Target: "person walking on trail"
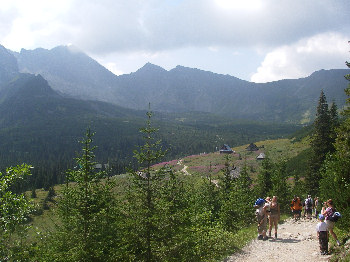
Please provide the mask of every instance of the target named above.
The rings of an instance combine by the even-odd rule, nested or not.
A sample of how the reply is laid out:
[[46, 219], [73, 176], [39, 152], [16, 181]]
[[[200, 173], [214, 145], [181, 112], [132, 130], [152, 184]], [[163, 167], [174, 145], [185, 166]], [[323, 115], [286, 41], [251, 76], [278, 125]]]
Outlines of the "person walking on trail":
[[316, 227], [317, 235], [319, 242], [321, 255], [327, 255], [328, 253], [328, 242], [329, 238], [328, 227], [326, 223], [325, 224], [325, 219], [324, 215], [320, 214], [319, 215], [319, 222]]
[[268, 239], [266, 235], [267, 227], [267, 210], [268, 206], [266, 205], [265, 204], [265, 200], [261, 198], [260, 198], [258, 199], [257, 199], [254, 206], [256, 209], [256, 214], [258, 226], [258, 240], [266, 240]]
[[294, 217], [295, 222], [296, 221], [299, 220], [301, 215], [302, 205], [300, 199], [300, 198], [295, 195], [292, 201], [291, 202], [291, 210]]
[[273, 196], [272, 200], [270, 204], [270, 208], [269, 227], [269, 237], [271, 237], [271, 233], [273, 225], [274, 226], [275, 232], [275, 239], [277, 239], [277, 233], [278, 223], [280, 219], [280, 206], [278, 202], [277, 201], [277, 196]]
[[305, 201], [305, 209], [306, 219], [310, 219], [311, 221], [312, 217], [313, 201], [311, 197], [311, 195], [308, 195], [307, 199]]
[[325, 221], [327, 225], [329, 233], [330, 233], [336, 242], [338, 246], [340, 246], [340, 242], [337, 237], [333, 230], [334, 228], [335, 222], [331, 221], [331, 218], [336, 211], [334, 204], [332, 199], [328, 199], [324, 204], [324, 205], [321, 212], [325, 217]]

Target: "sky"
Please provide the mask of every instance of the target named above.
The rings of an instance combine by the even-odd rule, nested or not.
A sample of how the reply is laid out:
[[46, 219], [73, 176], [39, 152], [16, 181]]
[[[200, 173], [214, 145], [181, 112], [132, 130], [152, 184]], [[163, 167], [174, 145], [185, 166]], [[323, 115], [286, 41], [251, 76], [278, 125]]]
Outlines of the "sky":
[[29, 0], [0, 0], [0, 44], [13, 51], [19, 51], [23, 48], [29, 50], [40, 48], [50, 49], [60, 45], [73, 45], [94, 59], [117, 75], [126, 74], [136, 71], [148, 62], [170, 70], [178, 65], [234, 76], [244, 80], [255, 82], [264, 82], [305, 77], [320, 69], [328, 69], [347, 68], [344, 61], [349, 61], [350, 19], [350, 0]]

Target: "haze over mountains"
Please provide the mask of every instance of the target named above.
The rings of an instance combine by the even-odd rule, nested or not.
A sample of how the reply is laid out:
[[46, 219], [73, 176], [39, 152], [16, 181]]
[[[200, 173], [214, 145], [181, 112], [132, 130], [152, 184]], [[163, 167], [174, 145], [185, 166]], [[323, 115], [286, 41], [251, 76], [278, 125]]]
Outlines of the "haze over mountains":
[[[40, 48], [33, 50], [22, 50], [18, 53], [12, 52], [17, 62], [19, 71], [34, 74], [41, 74], [53, 89], [62, 93], [79, 99], [104, 101], [127, 108], [146, 110], [150, 101], [153, 111], [174, 112], [181, 112], [196, 111], [207, 112], [231, 118], [265, 121], [301, 123], [307, 123], [313, 119], [315, 110], [320, 93], [323, 88], [329, 103], [335, 101], [339, 108], [343, 107], [346, 98], [344, 90], [347, 86], [347, 82], [343, 76], [348, 73], [346, 69], [320, 70], [305, 78], [279, 81], [261, 84], [253, 83], [239, 79], [233, 76], [216, 74], [211, 72], [180, 66], [168, 71], [158, 66], [148, 63], [134, 73], [117, 76], [74, 47], [59, 46], [50, 50]], [[15, 60], [7, 55], [6, 59], [14, 66]]]

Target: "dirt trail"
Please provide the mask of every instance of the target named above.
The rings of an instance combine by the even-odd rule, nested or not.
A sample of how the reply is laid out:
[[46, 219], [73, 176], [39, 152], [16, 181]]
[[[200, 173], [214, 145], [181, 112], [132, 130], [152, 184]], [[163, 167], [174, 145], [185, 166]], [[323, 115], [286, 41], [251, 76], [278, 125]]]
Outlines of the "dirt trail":
[[[315, 219], [311, 220], [302, 220], [295, 223], [292, 219], [288, 219], [284, 223], [279, 225], [278, 232], [278, 238], [276, 239], [271, 238], [265, 241], [259, 240], [254, 240], [244, 247], [242, 251], [227, 258], [224, 262], [250, 262], [260, 261], [279, 262], [297, 262], [306, 261], [310, 262], [315, 261], [328, 261], [330, 256], [321, 256], [316, 231], [316, 225], [318, 221]], [[272, 230], [272, 235], [275, 233]]]

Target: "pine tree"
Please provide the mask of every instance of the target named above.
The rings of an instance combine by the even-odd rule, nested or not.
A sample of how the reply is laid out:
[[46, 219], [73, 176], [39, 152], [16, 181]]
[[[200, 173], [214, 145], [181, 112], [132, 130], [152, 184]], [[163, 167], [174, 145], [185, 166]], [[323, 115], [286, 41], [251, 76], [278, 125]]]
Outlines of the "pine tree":
[[252, 204], [256, 198], [251, 186], [252, 181], [249, 176], [247, 169], [246, 162], [237, 178], [232, 179], [231, 183], [231, 187], [229, 192], [225, 192], [224, 189], [220, 189], [227, 194], [222, 199], [222, 203], [220, 215], [219, 219], [224, 229], [231, 232], [234, 232], [241, 228], [246, 226], [250, 224], [254, 217], [254, 212], [252, 212]]
[[279, 161], [279, 162], [275, 164], [274, 169], [274, 171], [272, 177], [272, 187], [269, 193], [269, 195], [273, 196], [277, 196], [281, 207], [281, 211], [283, 211], [287, 212], [289, 209], [290, 197], [291, 199], [290, 189], [289, 185], [287, 183], [287, 178], [288, 176], [286, 172], [286, 161], [282, 160]]
[[320, 172], [319, 171], [326, 156], [333, 148], [332, 141], [331, 133], [332, 127], [331, 116], [328, 107], [328, 105], [325, 94], [322, 90], [321, 92], [317, 108], [316, 118], [314, 122], [314, 129], [313, 134], [311, 140], [311, 147], [312, 153], [310, 157], [309, 165], [309, 169], [306, 175], [305, 180], [305, 184], [308, 194], [315, 195], [318, 193], [319, 189]]
[[265, 158], [262, 162], [262, 166], [257, 178], [256, 195], [263, 198], [267, 196], [270, 191], [272, 187], [272, 177], [274, 166], [274, 165], [268, 155], [267, 154]]
[[92, 146], [93, 134], [88, 128], [85, 137], [81, 142], [82, 146], [82, 150], [81, 155], [76, 158], [77, 165], [76, 169], [67, 171], [66, 185], [58, 202], [58, 213], [60, 220], [57, 230], [52, 236], [46, 247], [42, 247], [41, 251], [47, 250], [41, 256], [50, 258], [51, 261], [113, 261], [114, 249], [118, 248], [118, 232], [116, 232], [113, 221], [116, 219], [115, 210], [115, 203], [112, 190], [115, 184], [110, 180], [101, 180], [106, 177], [104, 172], [96, 172], [93, 151], [96, 148]]
[[[164, 156], [165, 152], [161, 147], [161, 140], [155, 140], [154, 134], [159, 129], [152, 127], [151, 118], [153, 114], [150, 110], [147, 113], [147, 120], [146, 127], [140, 129], [146, 144], [140, 146], [139, 150], [134, 150], [134, 155], [138, 162], [141, 170], [136, 170], [130, 171], [133, 178], [127, 198], [125, 214], [127, 214], [124, 231], [128, 232], [128, 236], [125, 237], [126, 241], [125, 245], [129, 247], [129, 260], [132, 256], [136, 261], [156, 261], [156, 251], [157, 245], [155, 237], [158, 234], [157, 229], [156, 218], [157, 214], [155, 205], [157, 192], [160, 181], [166, 174], [162, 169], [159, 173], [152, 170], [151, 166], [161, 160]], [[132, 233], [130, 234], [128, 229], [132, 230]]]
[[[346, 101], [347, 106], [342, 113], [345, 119], [336, 131], [335, 152], [328, 156], [322, 167], [321, 172], [322, 178], [320, 182], [320, 186], [321, 196], [325, 199], [333, 199], [336, 204], [337, 209], [341, 212], [344, 217], [350, 217], [350, 108], [350, 83], [349, 86], [345, 91], [348, 97]], [[350, 227], [350, 219], [343, 219], [336, 224], [340, 227], [347, 229]], [[344, 77], [350, 81], [350, 73]], [[350, 63], [346, 62], [346, 64], [350, 69]]]
[[338, 114], [338, 108], [334, 101], [332, 103], [329, 111], [330, 117], [330, 125], [331, 123], [330, 132], [330, 136], [331, 142], [330, 140], [331, 145], [330, 149], [330, 153], [334, 152], [335, 148], [334, 149], [334, 145], [336, 138], [336, 129], [339, 127], [340, 123], [339, 117]]

